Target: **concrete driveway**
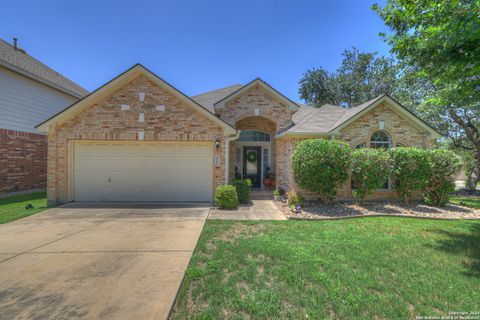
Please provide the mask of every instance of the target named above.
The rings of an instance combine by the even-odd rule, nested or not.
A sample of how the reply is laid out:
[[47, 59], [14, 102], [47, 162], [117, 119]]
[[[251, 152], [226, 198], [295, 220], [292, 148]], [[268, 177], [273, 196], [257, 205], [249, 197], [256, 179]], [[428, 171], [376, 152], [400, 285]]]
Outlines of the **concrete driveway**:
[[173, 206], [150, 204], [98, 204], [80, 203], [52, 209], [36, 215], [0, 226], [0, 319], [163, 319], [167, 317], [209, 211], [209, 207], [193, 206]]

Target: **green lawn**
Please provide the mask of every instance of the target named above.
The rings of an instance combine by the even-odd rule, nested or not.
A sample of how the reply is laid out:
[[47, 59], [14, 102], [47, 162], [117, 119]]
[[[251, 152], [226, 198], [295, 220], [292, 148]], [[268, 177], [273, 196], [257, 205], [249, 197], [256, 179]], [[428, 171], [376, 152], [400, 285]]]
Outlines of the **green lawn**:
[[458, 197], [452, 197], [450, 200], [450, 202], [454, 204], [466, 206], [474, 208], [480, 208], [480, 199], [476, 198]]
[[[6, 223], [15, 220], [34, 214], [47, 209], [46, 192], [38, 192], [22, 195], [12, 196], [4, 198], [0, 198], [0, 224]], [[24, 209], [27, 204], [33, 205], [33, 208], [29, 209]]]
[[172, 314], [171, 319], [290, 319], [380, 319], [410, 319], [420, 316], [444, 315], [451, 311], [480, 311], [480, 221], [448, 221], [378, 217], [332, 221], [296, 221], [250, 222], [214, 221], [207, 222], [189, 266]]

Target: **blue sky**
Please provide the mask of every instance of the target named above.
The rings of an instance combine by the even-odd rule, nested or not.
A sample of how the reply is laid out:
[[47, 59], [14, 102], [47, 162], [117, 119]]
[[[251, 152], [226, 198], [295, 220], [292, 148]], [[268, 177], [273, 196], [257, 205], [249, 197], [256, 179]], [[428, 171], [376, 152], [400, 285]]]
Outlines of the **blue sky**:
[[256, 77], [260, 77], [290, 98], [298, 101], [298, 81], [307, 69], [320, 66], [335, 71], [341, 60], [341, 54], [344, 49], [354, 46], [363, 51], [376, 51], [382, 54], [388, 54], [388, 47], [378, 36], [379, 32], [387, 31], [383, 23], [369, 8], [374, 1], [383, 4], [384, 0], [352, 0], [282, 1], [278, 0], [236, 1], [227, 0], [219, 1], [206, 0], [188, 1], [149, 1], [145, 0], [125, 1], [16, 1], [2, 2], [2, 18], [0, 22], [0, 38], [9, 41], [15, 36], [19, 38], [19, 45], [36, 58], [89, 90], [95, 89], [134, 64], [138, 61], [189, 96], [236, 83], [247, 83]]

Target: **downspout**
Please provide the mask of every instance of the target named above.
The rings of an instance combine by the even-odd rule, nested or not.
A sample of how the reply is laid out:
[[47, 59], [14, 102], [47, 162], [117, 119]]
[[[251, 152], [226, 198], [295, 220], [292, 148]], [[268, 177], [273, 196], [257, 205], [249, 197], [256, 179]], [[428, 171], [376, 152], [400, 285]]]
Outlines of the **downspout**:
[[225, 184], [228, 184], [229, 182], [229, 148], [230, 142], [238, 139], [240, 134], [241, 130], [237, 130], [237, 132], [234, 136], [228, 137], [226, 137], [225, 141], [226, 146], [225, 147], [225, 175], [224, 173], [225, 179]]

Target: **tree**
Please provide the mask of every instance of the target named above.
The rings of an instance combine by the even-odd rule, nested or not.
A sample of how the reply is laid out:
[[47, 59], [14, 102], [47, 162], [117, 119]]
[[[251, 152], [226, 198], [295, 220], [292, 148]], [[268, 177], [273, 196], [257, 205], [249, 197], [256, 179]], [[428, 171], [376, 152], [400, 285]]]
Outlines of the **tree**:
[[[391, 50], [400, 62], [411, 71], [411, 76], [423, 82], [430, 88], [424, 104], [418, 109], [437, 129], [451, 139], [456, 147], [472, 152], [475, 159], [477, 168], [471, 172], [479, 172], [480, 160], [480, 27], [479, 19], [480, 13], [480, 1], [476, 0], [467, 1], [461, 0], [438, 1], [418, 0], [389, 0], [386, 6], [382, 8], [376, 3], [372, 8], [382, 19], [392, 32], [381, 35], [391, 46]], [[476, 186], [477, 180], [469, 185]]]
[[321, 67], [312, 69], [304, 73], [302, 78], [299, 83], [300, 87], [299, 91], [300, 97], [313, 106], [319, 107], [326, 103], [348, 107], [353, 107], [387, 92], [392, 93], [398, 85], [397, 78], [398, 68], [395, 62], [392, 58], [379, 56], [375, 53], [360, 52], [355, 48], [343, 51], [343, 59], [342, 64], [335, 72], [331, 73]]

